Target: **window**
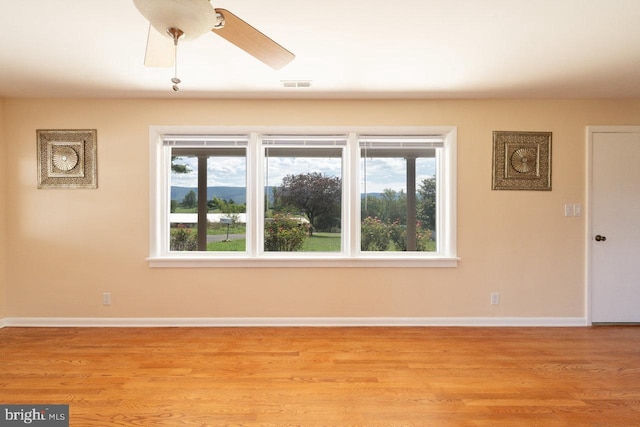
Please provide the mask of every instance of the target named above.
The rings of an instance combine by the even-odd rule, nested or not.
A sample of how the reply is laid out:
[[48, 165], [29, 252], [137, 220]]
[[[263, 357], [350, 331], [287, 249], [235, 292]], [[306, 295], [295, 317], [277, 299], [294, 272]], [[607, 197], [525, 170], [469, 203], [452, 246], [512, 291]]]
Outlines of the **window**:
[[265, 252], [342, 252], [342, 181], [343, 159], [347, 142], [346, 135], [333, 136], [311, 135], [303, 136], [267, 135], [261, 138], [264, 161], [264, 230], [263, 247]]
[[419, 128], [288, 128], [256, 129], [201, 128], [197, 129], [151, 127], [150, 132], [150, 213], [150, 266], [455, 266], [457, 261], [455, 250], [455, 158], [456, 132], [454, 127]]
[[437, 195], [438, 174], [437, 169], [439, 152], [443, 145], [442, 139], [417, 136], [389, 137], [364, 136], [359, 138], [362, 185], [361, 194], [361, 251], [393, 252], [438, 252]]

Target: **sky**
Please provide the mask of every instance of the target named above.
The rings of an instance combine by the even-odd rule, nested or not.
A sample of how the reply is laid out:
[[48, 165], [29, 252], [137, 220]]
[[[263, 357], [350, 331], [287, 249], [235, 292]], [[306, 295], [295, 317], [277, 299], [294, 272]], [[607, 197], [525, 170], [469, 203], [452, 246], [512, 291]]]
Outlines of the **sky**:
[[[341, 158], [269, 157], [268, 162], [267, 174], [265, 178], [266, 185], [275, 186], [280, 185], [284, 176], [291, 174], [318, 172], [331, 176], [341, 176]], [[397, 191], [406, 190], [406, 164], [403, 158], [372, 158], [366, 160], [366, 172], [367, 178], [366, 193], [382, 192], [385, 188]], [[244, 157], [217, 157], [208, 159], [208, 186], [229, 186], [242, 187], [246, 186], [246, 161]], [[197, 187], [197, 157], [181, 157], [175, 162], [187, 165], [192, 172], [185, 174], [172, 173], [172, 186], [189, 187]], [[435, 176], [435, 159], [431, 158], [417, 159], [416, 165], [417, 181], [418, 185], [424, 178]], [[363, 169], [364, 162], [361, 160], [361, 175], [364, 176]], [[361, 183], [361, 192], [365, 190], [364, 179]]]

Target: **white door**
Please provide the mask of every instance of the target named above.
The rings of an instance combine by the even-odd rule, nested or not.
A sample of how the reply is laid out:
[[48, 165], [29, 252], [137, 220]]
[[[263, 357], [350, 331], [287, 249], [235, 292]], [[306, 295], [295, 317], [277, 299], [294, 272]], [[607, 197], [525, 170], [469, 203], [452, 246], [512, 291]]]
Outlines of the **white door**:
[[591, 321], [595, 323], [613, 323], [640, 322], [640, 128], [636, 127], [623, 128], [613, 128], [607, 132], [605, 128], [590, 128], [592, 150], [591, 154], [590, 223], [590, 244]]

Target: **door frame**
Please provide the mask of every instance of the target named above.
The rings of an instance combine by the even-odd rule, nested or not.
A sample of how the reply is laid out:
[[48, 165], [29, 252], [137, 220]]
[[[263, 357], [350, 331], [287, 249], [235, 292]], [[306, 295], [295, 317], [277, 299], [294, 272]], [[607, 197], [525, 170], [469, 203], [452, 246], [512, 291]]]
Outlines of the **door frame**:
[[592, 284], [592, 245], [593, 227], [591, 214], [593, 206], [593, 139], [595, 133], [640, 133], [640, 126], [587, 126], [586, 131], [587, 146], [586, 155], [586, 213], [585, 217], [586, 221], [585, 226], [585, 305], [586, 321], [588, 326], [592, 326], [592, 293], [593, 289]]

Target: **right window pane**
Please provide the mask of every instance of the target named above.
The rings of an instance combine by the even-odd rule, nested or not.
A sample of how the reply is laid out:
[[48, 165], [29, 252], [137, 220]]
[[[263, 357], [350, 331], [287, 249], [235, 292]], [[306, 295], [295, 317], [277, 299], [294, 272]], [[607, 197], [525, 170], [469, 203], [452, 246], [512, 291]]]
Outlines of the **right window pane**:
[[431, 141], [427, 138], [405, 137], [365, 137], [360, 140], [361, 198], [361, 231], [360, 250], [366, 252], [433, 252], [437, 251], [437, 223], [438, 153], [443, 143]]

